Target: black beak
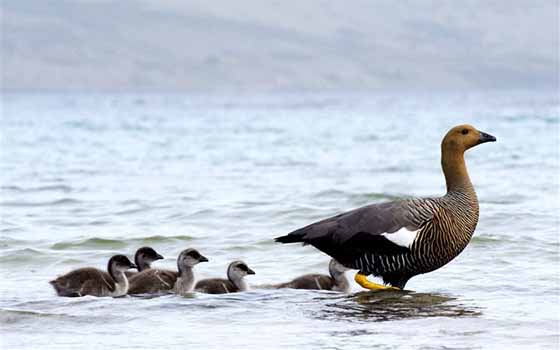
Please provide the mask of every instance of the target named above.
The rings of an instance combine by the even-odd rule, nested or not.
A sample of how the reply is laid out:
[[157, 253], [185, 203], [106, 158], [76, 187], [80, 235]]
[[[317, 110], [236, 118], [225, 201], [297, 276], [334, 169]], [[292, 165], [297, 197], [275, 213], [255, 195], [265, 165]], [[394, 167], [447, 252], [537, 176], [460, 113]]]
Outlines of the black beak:
[[493, 136], [484, 132], [479, 131], [480, 136], [479, 139], [479, 143], [491, 142], [495, 142], [497, 140], [496, 137]]
[[129, 268], [131, 269], [136, 268], [138, 267], [133, 263], [131, 263]]
[[254, 275], [255, 273], [252, 269], [248, 268], [247, 270], [247, 274], [250, 275]]
[[207, 262], [209, 261], [206, 257], [201, 255], [199, 259], [199, 262]]
[[158, 254], [157, 253], [156, 260], [164, 259], [164, 257], [162, 255]]

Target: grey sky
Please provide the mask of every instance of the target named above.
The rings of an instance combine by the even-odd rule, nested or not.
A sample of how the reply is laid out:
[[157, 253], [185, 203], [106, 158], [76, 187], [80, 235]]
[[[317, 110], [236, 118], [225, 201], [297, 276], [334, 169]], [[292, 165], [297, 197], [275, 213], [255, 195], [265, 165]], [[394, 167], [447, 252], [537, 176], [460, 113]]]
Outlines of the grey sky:
[[547, 1], [271, 1], [103, 0], [48, 1], [2, 0], [2, 87], [6, 89], [218, 91], [260, 91], [302, 89], [508, 89], [558, 88], [559, 60], [559, 1]]

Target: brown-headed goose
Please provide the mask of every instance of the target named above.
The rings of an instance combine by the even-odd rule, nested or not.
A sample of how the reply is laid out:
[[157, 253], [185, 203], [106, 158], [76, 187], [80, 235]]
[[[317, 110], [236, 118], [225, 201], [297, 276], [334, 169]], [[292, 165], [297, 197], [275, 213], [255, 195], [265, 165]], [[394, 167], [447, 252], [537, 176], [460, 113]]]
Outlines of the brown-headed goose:
[[[347, 267], [360, 270], [355, 277], [356, 282], [365, 288], [374, 290], [387, 289], [402, 289], [411, 277], [438, 269], [452, 260], [467, 246], [475, 230], [479, 215], [479, 207], [476, 193], [469, 177], [464, 159], [464, 151], [483, 143], [496, 141], [495, 137], [480, 131], [469, 125], [459, 125], [451, 129], [445, 136], [441, 144], [441, 164], [446, 182], [447, 192], [443, 197], [429, 198], [407, 199], [392, 202], [368, 205], [312, 224], [275, 239], [280, 243], [302, 242], [313, 246], [329, 255]], [[368, 275], [381, 276], [385, 285], [374, 283], [367, 280]]]
[[335, 260], [335, 259], [331, 259], [329, 266], [329, 270], [330, 276], [321, 274], [310, 274], [301, 276], [292, 280], [292, 281], [276, 285], [275, 288], [307, 289], [312, 290], [326, 290], [344, 292], [348, 292], [349, 288], [349, 283], [344, 272], [350, 270]]
[[228, 279], [213, 278], [200, 280], [196, 285], [195, 291], [211, 294], [218, 294], [231, 293], [245, 291], [249, 289], [248, 285], [244, 279], [245, 276], [255, 274], [255, 272], [251, 269], [242, 261], [234, 261], [228, 266], [227, 273]]
[[178, 272], [160, 269], [148, 269], [138, 273], [130, 278], [130, 283], [129, 294], [154, 294], [159, 293], [174, 292], [178, 294], [185, 294], [193, 291], [195, 280], [193, 271], [193, 267], [200, 262], [206, 262], [209, 260], [200, 254], [196, 249], [189, 248], [181, 252], [177, 259]]
[[129, 287], [129, 283], [125, 273], [126, 270], [136, 267], [125, 255], [115, 255], [108, 262], [107, 272], [94, 268], [82, 268], [72, 271], [49, 282], [52, 285], [59, 296], [72, 297], [79, 297], [89, 295], [101, 297], [108, 296], [114, 297], [126, 295]]
[[129, 279], [134, 275], [147, 269], [151, 268], [151, 263], [157, 260], [164, 259], [164, 257], [158, 253], [151, 247], [140, 247], [136, 252], [134, 257], [134, 261], [137, 267], [137, 271], [125, 271], [126, 274]]

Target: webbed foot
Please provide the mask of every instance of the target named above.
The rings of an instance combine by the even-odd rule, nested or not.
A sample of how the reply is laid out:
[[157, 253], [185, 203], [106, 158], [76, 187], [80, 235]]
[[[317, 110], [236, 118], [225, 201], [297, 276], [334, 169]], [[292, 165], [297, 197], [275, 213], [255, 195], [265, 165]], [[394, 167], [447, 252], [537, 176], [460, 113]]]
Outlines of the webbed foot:
[[366, 275], [361, 273], [362, 272], [358, 272], [355, 276], [355, 281], [361, 286], [366, 289], [373, 290], [400, 290], [399, 288], [375, 283], [368, 280]]

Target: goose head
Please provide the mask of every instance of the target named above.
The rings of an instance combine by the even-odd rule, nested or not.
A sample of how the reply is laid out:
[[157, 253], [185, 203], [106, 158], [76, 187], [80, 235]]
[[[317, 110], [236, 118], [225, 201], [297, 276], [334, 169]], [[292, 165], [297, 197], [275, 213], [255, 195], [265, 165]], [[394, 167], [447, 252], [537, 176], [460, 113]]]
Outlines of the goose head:
[[472, 126], [467, 124], [454, 126], [445, 136], [442, 142], [442, 151], [453, 151], [462, 153], [473, 147], [483, 143], [496, 141], [496, 137], [478, 130]]
[[125, 271], [133, 268], [137, 268], [137, 266], [129, 260], [129, 258], [123, 255], [115, 255], [109, 260], [108, 265], [108, 271], [113, 278], [117, 278], [117, 274], [124, 274]]
[[179, 272], [180, 272], [186, 269], [191, 268], [201, 262], [206, 262], [209, 260], [205, 256], [201, 255], [196, 249], [190, 248], [182, 251], [177, 259], [177, 264]]
[[158, 253], [151, 247], [142, 247], [137, 250], [135, 256], [134, 260], [137, 267], [139, 271], [146, 268], [149, 268], [152, 263], [157, 260], [164, 259], [164, 257]]
[[247, 266], [247, 264], [242, 261], [238, 260], [240, 261], [235, 261], [231, 263], [228, 267], [227, 274], [229, 280], [234, 281], [238, 281], [242, 279], [244, 277], [248, 275], [254, 275], [255, 273], [254, 271]]

